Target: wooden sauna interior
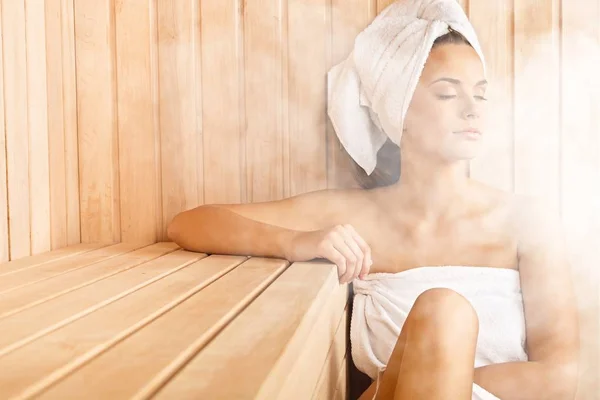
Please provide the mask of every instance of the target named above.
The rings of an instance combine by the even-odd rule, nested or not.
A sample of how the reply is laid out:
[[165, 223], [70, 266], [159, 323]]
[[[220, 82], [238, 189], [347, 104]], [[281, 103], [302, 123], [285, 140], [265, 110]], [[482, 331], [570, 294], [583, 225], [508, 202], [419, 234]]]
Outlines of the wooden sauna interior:
[[[326, 117], [326, 71], [347, 56], [357, 35], [391, 0], [0, 0], [0, 263], [80, 243], [154, 243], [167, 240], [165, 227], [178, 212], [203, 204], [268, 201], [319, 189], [354, 186], [348, 162]], [[582, 366], [579, 398], [597, 398], [600, 355], [598, 349], [600, 308], [598, 291], [600, 231], [600, 0], [464, 0], [460, 1], [476, 29], [486, 56], [491, 83], [490, 94], [494, 120], [489, 132], [492, 145], [465, 171], [472, 177], [507, 191], [544, 197], [561, 212], [567, 233], [582, 318]]]

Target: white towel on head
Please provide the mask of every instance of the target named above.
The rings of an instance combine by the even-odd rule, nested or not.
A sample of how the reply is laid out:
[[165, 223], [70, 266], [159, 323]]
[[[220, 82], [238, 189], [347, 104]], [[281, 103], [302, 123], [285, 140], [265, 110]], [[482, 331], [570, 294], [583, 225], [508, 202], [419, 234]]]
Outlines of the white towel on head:
[[357, 36], [352, 53], [346, 60], [332, 68], [328, 74], [328, 114], [341, 143], [352, 158], [370, 175], [376, 166], [377, 154], [388, 137], [399, 146], [403, 123], [409, 104], [434, 41], [451, 29], [460, 33], [468, 40], [480, 57], [485, 68], [485, 60], [475, 32], [463, 10], [456, 0], [402, 0], [393, 3], [377, 16], [371, 24]]
[[[438, 266], [436, 267], [420, 267], [395, 274], [377, 273], [369, 275], [363, 280], [353, 280], [354, 295], [350, 337], [352, 358], [357, 368], [374, 379], [378, 379], [386, 367], [406, 319], [417, 297], [428, 289], [437, 288], [446, 288], [456, 291], [469, 301], [477, 313], [479, 320], [479, 332], [474, 363], [475, 368], [492, 364], [528, 360], [525, 348], [526, 332], [519, 272], [514, 270], [484, 267]], [[495, 396], [474, 383], [472, 399], [481, 400], [498, 400]]]

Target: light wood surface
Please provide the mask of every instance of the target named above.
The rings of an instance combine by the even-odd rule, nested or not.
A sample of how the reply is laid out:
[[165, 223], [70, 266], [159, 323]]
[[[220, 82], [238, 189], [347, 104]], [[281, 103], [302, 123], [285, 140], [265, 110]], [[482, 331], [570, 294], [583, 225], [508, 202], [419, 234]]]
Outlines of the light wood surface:
[[[286, 381], [297, 362], [312, 329], [318, 326], [319, 317], [331, 318], [330, 310], [336, 310], [323, 305], [341, 298], [341, 306], [337, 309], [341, 316], [345, 302], [343, 290], [335, 291], [339, 286], [335, 270], [329, 266], [317, 263], [295, 263], [256, 300], [213, 341], [158, 392], [156, 398], [196, 398], [200, 397], [229, 398], [243, 397], [273, 399], [287, 392]], [[311, 385], [314, 389], [318, 378], [318, 374]], [[195, 379], [199, 376], [213, 377], [209, 379]], [[338, 324], [333, 323], [333, 332]], [[294, 375], [299, 380], [303, 377]], [[306, 285], [307, 280], [313, 284]]]
[[[326, 116], [326, 71], [348, 55], [357, 34], [394, 0], [224, 0], [112, 0], [0, 0], [0, 263], [81, 243], [146, 245], [166, 239], [166, 226], [177, 213], [205, 203], [268, 201], [327, 187], [354, 187], [349, 162]], [[468, 166], [471, 177], [504, 190], [540, 196], [561, 212], [567, 233], [583, 325], [582, 393], [598, 392], [600, 357], [598, 339], [600, 328], [599, 262], [600, 220], [600, 84], [596, 69], [600, 59], [599, 1], [528, 0], [508, 3], [500, 0], [460, 0], [482, 43], [490, 76], [489, 103], [491, 123], [484, 152]], [[54, 276], [39, 282], [30, 281], [35, 267], [0, 278], [7, 299], [54, 283]], [[14, 309], [27, 305], [11, 299]], [[6, 272], [20, 264], [8, 264]]]
[[[286, 260], [202, 254], [183, 251], [172, 243], [162, 242], [150, 246], [116, 245], [99, 248], [81, 246], [15, 261], [19, 266], [3, 276], [27, 274], [29, 283], [0, 292], [0, 331], [5, 333], [0, 338], [0, 398], [109, 398], [118, 399], [163, 397], [167, 391], [186, 389], [182, 396], [220, 398], [220, 383], [228, 382], [242, 398], [275, 398], [312, 398], [320, 380], [332, 386], [328, 389], [332, 394], [345, 375], [341, 360], [346, 352], [345, 331], [347, 324], [348, 285], [339, 286], [335, 266], [325, 263], [297, 263], [290, 266]], [[195, 370], [210, 370], [198, 381]], [[199, 381], [208, 387], [209, 392], [198, 392]], [[252, 379], [241, 374], [251, 365]]]
[[327, 358], [320, 373], [320, 377], [312, 398], [314, 400], [324, 400], [333, 399], [338, 388], [338, 383], [346, 386], [347, 382], [346, 370], [345, 365], [347, 361], [346, 357], [349, 353], [348, 332], [350, 316], [348, 309], [346, 309], [342, 316], [336, 329], [335, 336], [327, 354]]

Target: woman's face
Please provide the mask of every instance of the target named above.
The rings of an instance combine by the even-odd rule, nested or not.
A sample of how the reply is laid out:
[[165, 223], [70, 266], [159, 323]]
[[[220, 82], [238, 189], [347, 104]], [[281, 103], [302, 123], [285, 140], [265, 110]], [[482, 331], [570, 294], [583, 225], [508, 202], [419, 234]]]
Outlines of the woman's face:
[[470, 159], [476, 156], [481, 146], [481, 141], [486, 132], [482, 132], [486, 100], [485, 95], [487, 83], [484, 78], [484, 70], [481, 60], [473, 48], [465, 44], [441, 44], [432, 49], [425, 66], [408, 109], [404, 124], [405, 129], [401, 141], [401, 148], [412, 153], [417, 152], [424, 156], [435, 157], [443, 161], [453, 161]]

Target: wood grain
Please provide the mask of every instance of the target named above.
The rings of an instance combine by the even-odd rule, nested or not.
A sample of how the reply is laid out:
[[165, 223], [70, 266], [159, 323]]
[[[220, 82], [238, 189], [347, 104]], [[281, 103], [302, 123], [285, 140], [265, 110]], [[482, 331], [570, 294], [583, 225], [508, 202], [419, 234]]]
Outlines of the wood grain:
[[[87, 252], [79, 256], [65, 259], [61, 259], [51, 262], [42, 264], [29, 268], [21, 269], [13, 273], [0, 276], [0, 294], [8, 293], [32, 284], [42, 282], [54, 277], [92, 265], [99, 261], [122, 255], [135, 250], [142, 246], [123, 243]], [[9, 304], [6, 301], [1, 307], [4, 309]], [[70, 274], [69, 277], [75, 276]]]
[[64, 152], [66, 171], [65, 187], [67, 204], [67, 245], [73, 245], [81, 242], [81, 233], [79, 171], [78, 128], [78, 107], [76, 81], [75, 29], [74, 4], [73, 0], [61, 0], [63, 79], [63, 92], [64, 118], [65, 152]]
[[66, 247], [21, 259], [11, 261], [0, 265], [0, 276], [10, 274], [18, 271], [54, 261], [63, 259], [85, 253], [86, 252], [98, 249], [106, 246], [101, 244], [79, 244], [72, 246]]
[[[157, 393], [156, 398], [195, 398], [208, 396], [215, 398], [233, 398], [241, 396], [250, 396], [254, 398], [276, 398], [298, 357], [305, 342], [327, 299], [337, 298], [331, 294], [340, 286], [333, 266], [320, 263], [296, 263], [291, 266], [244, 311]], [[200, 375], [207, 379], [196, 379]]]
[[48, 105], [47, 82], [46, 41], [45, 10], [45, 1], [35, 0], [25, 0], [26, 30], [26, 44], [28, 103], [28, 121], [30, 152], [29, 181], [31, 225], [31, 254], [37, 254], [51, 250], [50, 188], [49, 154]]
[[[25, 309], [0, 319], [0, 326], [5, 334], [0, 338], [0, 354], [6, 354], [33, 341], [42, 336], [89, 314], [163, 278], [206, 256], [205, 254], [180, 251], [172, 252], [178, 248], [172, 244], [161, 243], [141, 249], [126, 256], [101, 263], [106, 269], [114, 267], [114, 273], [102, 279], [95, 279], [92, 284], [81, 285], [60, 296], [56, 296]], [[85, 279], [94, 279], [93, 273], [89, 272]], [[72, 285], [74, 280], [70, 279]]]
[[345, 371], [346, 355], [348, 347], [347, 334], [349, 312], [347, 308], [342, 315], [339, 322], [324, 364], [315, 390], [312, 396], [312, 400], [326, 400], [334, 398], [336, 392], [338, 388], [338, 382], [341, 376]]
[[244, 61], [245, 105], [245, 143], [246, 201], [257, 202], [281, 199], [284, 195], [282, 119], [282, 54], [284, 49], [281, 31], [281, 0], [247, 1], [244, 11]]
[[201, 2], [202, 35], [203, 116], [204, 195], [205, 204], [220, 203], [242, 203], [242, 167], [241, 154], [245, 157], [243, 128], [244, 118], [243, 103], [244, 97], [242, 91], [244, 87], [243, 76], [243, 0], [233, 0], [225, 2], [220, 0], [205, 0]]
[[[8, 200], [8, 195], [7, 166], [7, 150], [5, 124], [4, 103], [4, 72], [3, 40], [0, 40], [0, 263], [4, 263], [10, 259], [9, 244]], [[0, 17], [0, 32], [3, 36], [2, 18]], [[2, 2], [0, 2], [0, 15], [2, 14]]]
[[290, 0], [288, 4], [289, 21], [288, 32], [289, 60], [289, 132], [290, 194], [293, 195], [327, 188], [326, 92], [325, 88], [329, 46], [328, 41], [330, 19], [329, 0], [310, 1]]
[[[314, 366], [325, 365], [331, 347], [336, 335], [341, 320], [343, 320], [343, 331], [346, 327], [345, 321], [343, 317], [348, 299], [347, 285], [339, 285], [321, 307], [321, 313], [315, 323], [312, 331], [304, 342], [303, 349], [286, 376], [277, 397], [281, 399], [309, 399], [315, 391], [321, 377], [320, 370]], [[339, 373], [333, 373], [335, 380]]]
[[199, 90], [195, 51], [196, 52], [199, 28], [197, 1], [185, 0], [176, 2], [168, 0], [157, 0], [157, 13], [158, 23], [157, 27], [158, 39], [157, 53], [158, 63], [160, 122], [160, 156], [162, 169], [161, 184], [162, 208], [163, 220], [160, 228], [163, 233], [174, 216], [180, 212], [198, 206], [202, 198], [202, 177], [198, 175], [198, 163], [202, 162], [201, 151], [201, 138], [197, 123], [196, 90]]
[[25, 0], [2, 0], [2, 28], [4, 72], [4, 97], [7, 171], [8, 183], [9, 237], [10, 254], [12, 259], [24, 257], [31, 255], [31, 236], [29, 169], [30, 163], [29, 153], [27, 80]]
[[65, 150], [65, 123], [64, 119], [65, 109], [63, 89], [64, 85], [63, 78], [63, 41], [62, 37], [63, 23], [61, 4], [61, 0], [45, 0], [46, 53], [47, 90], [48, 144], [49, 180], [50, 209], [49, 207], [51, 225], [49, 234], [52, 249], [68, 246], [66, 175], [67, 176]]
[[116, 0], [115, 7], [116, 39], [116, 65], [119, 145], [119, 165], [121, 232], [121, 240], [127, 242], [154, 243], [157, 239], [157, 219], [156, 198], [159, 194], [156, 185], [155, 128], [154, 108], [152, 93], [151, 46], [155, 38], [151, 29], [150, 12], [151, 2], [147, 0]]
[[24, 396], [38, 394], [66, 374], [97, 356], [162, 315], [180, 305], [224, 274], [230, 271], [243, 261], [245, 257], [220, 257], [213, 262], [206, 258], [161, 279], [95, 311], [32, 342], [27, 344], [0, 358], [0, 366], [4, 372], [0, 377], [0, 385], [3, 391], [3, 396], [10, 397], [20, 394]]
[[76, 47], [77, 107], [78, 112], [77, 127], [79, 142], [79, 167], [81, 214], [81, 241], [86, 242], [116, 242], [121, 240], [120, 224], [119, 177], [117, 122], [116, 81], [115, 69], [114, 16], [113, 1], [81, 0], [74, 2]]
[[[109, 350], [78, 369], [77, 376], [71, 375], [49, 389], [42, 397], [53, 398], [77, 395], [89, 397], [89, 393], [93, 393], [92, 397], [100, 399], [108, 397], [131, 398], [145, 397], [143, 393], [171, 376], [171, 371], [179, 369], [183, 363], [216, 336], [221, 329], [229, 323], [271, 283], [287, 267], [287, 262], [279, 260], [252, 258], [174, 309], [157, 318], [141, 330], [132, 334]], [[118, 378], [126, 373], [129, 377], [126, 381]], [[161, 352], [154, 352], [159, 347]]]

